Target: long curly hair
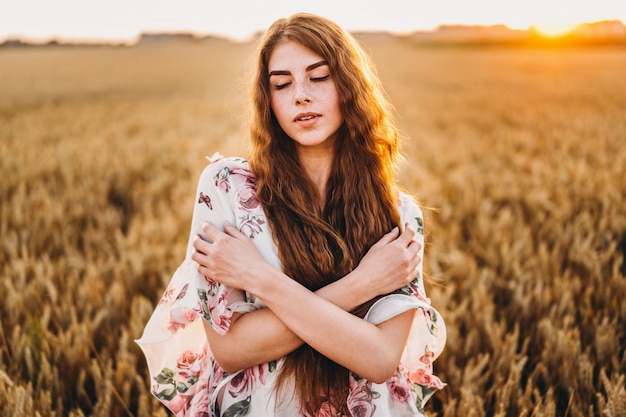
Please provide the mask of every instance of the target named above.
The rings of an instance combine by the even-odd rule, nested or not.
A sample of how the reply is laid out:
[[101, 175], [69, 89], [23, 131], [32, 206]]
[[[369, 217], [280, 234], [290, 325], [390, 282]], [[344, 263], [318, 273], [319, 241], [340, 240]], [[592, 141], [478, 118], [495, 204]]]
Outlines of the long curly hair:
[[[260, 41], [256, 71], [252, 89], [253, 119], [251, 125], [251, 147], [249, 160], [257, 182], [257, 196], [263, 204], [285, 274], [313, 291], [339, 279], [353, 270], [372, 245], [395, 226], [402, 228], [397, 207], [397, 189], [395, 175], [395, 163], [399, 155], [397, 130], [391, 116], [392, 110], [369, 58], [352, 36], [328, 19], [313, 15], [300, 13], [275, 22]], [[327, 62], [337, 89], [344, 118], [336, 145], [333, 168], [328, 181], [327, 195], [322, 198], [314, 184], [308, 178], [299, 162], [294, 143], [280, 127], [271, 108], [268, 64], [275, 46], [284, 41], [295, 42], [322, 56]], [[346, 400], [349, 393], [349, 370], [320, 354], [307, 344], [286, 356], [278, 376], [276, 387], [277, 393], [294, 382], [296, 395], [303, 409], [312, 414], [327, 400], [340, 415], [348, 415]], [[351, 311], [362, 318], [375, 299]]]

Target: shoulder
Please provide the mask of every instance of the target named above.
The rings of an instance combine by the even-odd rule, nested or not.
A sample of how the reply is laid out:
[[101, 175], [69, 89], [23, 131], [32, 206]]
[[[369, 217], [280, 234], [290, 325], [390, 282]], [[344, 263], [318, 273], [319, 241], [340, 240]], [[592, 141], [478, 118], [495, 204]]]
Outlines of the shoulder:
[[422, 218], [422, 211], [418, 203], [413, 196], [402, 191], [398, 191], [398, 208], [402, 217], [404, 220], [407, 216], [412, 217], [417, 217]]
[[419, 204], [413, 196], [404, 192], [400, 191], [398, 197], [398, 208], [402, 223], [410, 222], [415, 225], [417, 231], [422, 235], [424, 231], [423, 227], [424, 225], [423, 214]]
[[230, 188], [226, 185], [238, 182], [244, 182], [252, 185], [255, 181], [255, 176], [251, 170], [247, 159], [240, 157], [223, 157], [216, 153], [212, 157], [208, 158], [209, 164], [205, 167], [200, 176], [200, 183], [205, 184], [212, 184], [219, 188]]
[[221, 172], [248, 172], [252, 177], [252, 173], [247, 159], [242, 157], [224, 157], [217, 153], [212, 156], [206, 158], [209, 162], [207, 166], [204, 169], [202, 175], [208, 175], [210, 174], [215, 175]]

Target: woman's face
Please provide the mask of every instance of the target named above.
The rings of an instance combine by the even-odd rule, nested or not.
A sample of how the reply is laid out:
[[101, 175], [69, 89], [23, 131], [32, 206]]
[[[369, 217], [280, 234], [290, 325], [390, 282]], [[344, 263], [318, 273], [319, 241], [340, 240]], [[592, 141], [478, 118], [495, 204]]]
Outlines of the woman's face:
[[285, 133], [295, 142], [299, 152], [308, 149], [326, 149], [333, 151], [339, 128], [344, 121], [342, 112], [340, 108], [337, 89], [327, 62], [321, 56], [298, 43], [291, 41], [286, 41], [276, 45], [270, 56], [268, 65], [269, 75], [271, 106], [279, 124]]

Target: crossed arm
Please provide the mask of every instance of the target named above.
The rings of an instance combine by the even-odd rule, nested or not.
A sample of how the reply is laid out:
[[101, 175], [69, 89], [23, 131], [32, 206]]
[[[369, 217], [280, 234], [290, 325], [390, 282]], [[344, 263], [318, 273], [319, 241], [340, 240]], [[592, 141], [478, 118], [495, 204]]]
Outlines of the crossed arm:
[[[198, 263], [200, 273], [225, 285], [253, 293], [269, 307], [234, 317], [229, 330], [224, 336], [218, 334], [205, 322], [205, 330], [215, 358], [226, 371], [232, 372], [283, 357], [305, 342], [322, 354], [372, 382], [383, 382], [394, 372], [401, 357], [413, 317], [413, 311], [400, 314], [376, 326], [348, 312], [354, 308], [378, 295], [389, 293], [408, 284], [415, 276], [421, 261], [419, 256], [421, 245], [415, 238], [415, 231], [409, 226], [400, 234], [396, 228], [384, 236], [373, 246], [355, 269], [343, 278], [316, 291], [312, 292], [266, 262], [255, 247], [253, 242], [227, 222], [223, 233], [211, 224], [203, 225], [203, 232], [212, 240], [211, 244], [196, 236], [193, 243], [195, 250], [191, 258]], [[246, 252], [247, 262], [243, 263], [237, 255]]]

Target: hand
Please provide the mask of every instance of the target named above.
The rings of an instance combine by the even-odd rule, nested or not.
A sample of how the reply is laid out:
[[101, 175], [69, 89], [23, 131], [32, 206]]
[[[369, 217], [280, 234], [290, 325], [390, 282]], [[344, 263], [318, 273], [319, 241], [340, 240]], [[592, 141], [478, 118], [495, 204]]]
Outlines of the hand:
[[202, 230], [213, 243], [208, 242], [197, 235], [192, 242], [195, 250], [191, 258], [198, 263], [198, 271], [206, 277], [233, 288], [248, 290], [248, 286], [253, 274], [261, 270], [262, 266], [268, 265], [250, 238], [245, 235], [227, 221], [224, 225], [224, 233], [211, 224], [205, 222], [202, 226]]
[[416, 232], [408, 222], [404, 231], [398, 237], [399, 231], [396, 227], [374, 244], [360, 262], [355, 271], [363, 277], [363, 284], [370, 286], [369, 291], [374, 291], [376, 295], [388, 294], [407, 285], [416, 277], [421, 260], [419, 253], [422, 247], [415, 237]]

